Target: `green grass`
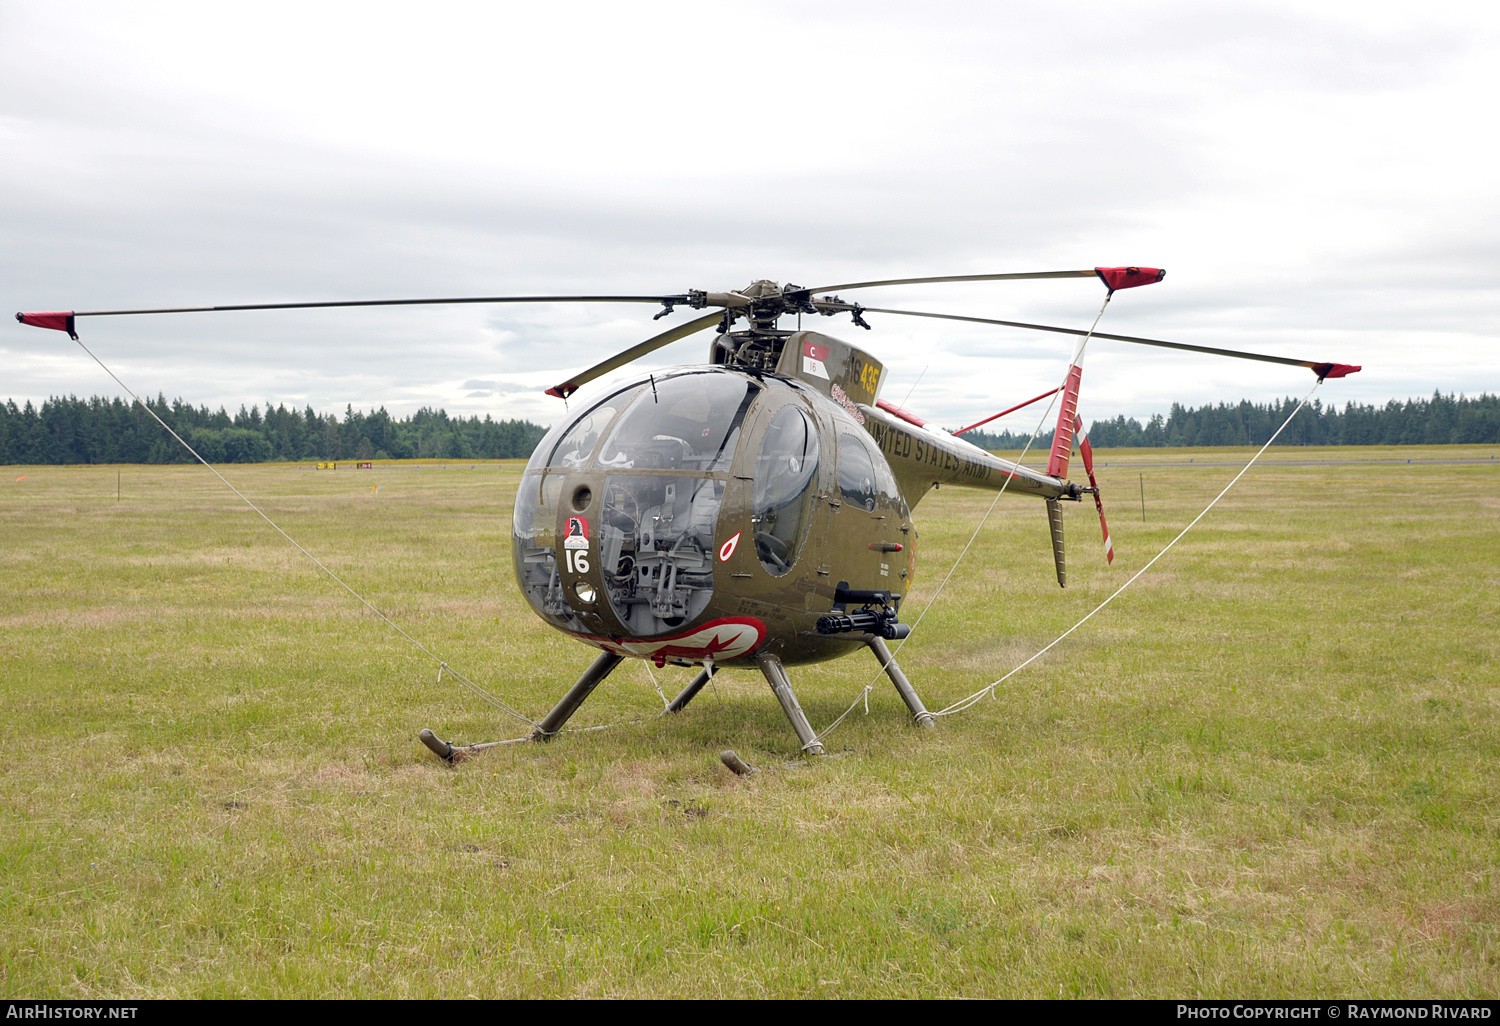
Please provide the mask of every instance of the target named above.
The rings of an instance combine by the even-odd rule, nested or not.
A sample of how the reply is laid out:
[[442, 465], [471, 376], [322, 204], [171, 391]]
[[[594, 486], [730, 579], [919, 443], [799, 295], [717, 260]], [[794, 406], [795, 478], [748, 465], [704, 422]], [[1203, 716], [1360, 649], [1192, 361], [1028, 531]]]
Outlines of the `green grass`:
[[[651, 719], [661, 705], [641, 663], [624, 664], [575, 718], [575, 726], [639, 721], [442, 766], [414, 739], [420, 726], [469, 742], [523, 732], [457, 686], [311, 567], [201, 468], [123, 468], [118, 504], [115, 468], [11, 468], [0, 477], [0, 994], [12, 996], [1361, 996], [1495, 997], [1500, 987], [1500, 673], [1500, 463], [1294, 466], [1296, 459], [1492, 457], [1496, 448], [1276, 450], [1195, 531], [1106, 611], [975, 709], [919, 732], [884, 682], [828, 741], [834, 756], [808, 764], [763, 680], [726, 673], [679, 718]], [[569, 685], [591, 655], [535, 619], [512, 584], [507, 526], [519, 465], [318, 473], [295, 467], [236, 467], [224, 471], [299, 540], [452, 664], [537, 716]], [[1119, 559], [1105, 568], [1090, 507], [1069, 508], [1070, 588], [1056, 588], [1041, 504], [1006, 498], [900, 660], [933, 709], [980, 688], [1067, 628], [1159, 550], [1233, 476], [1224, 451], [1135, 451], [1099, 454]], [[927, 600], [991, 499], [986, 493], [944, 488], [918, 508], [922, 569], [908, 613]], [[830, 723], [872, 678], [874, 660], [860, 655], [793, 674], [814, 726]], [[762, 772], [737, 779], [716, 758], [732, 746]], [[669, 695], [689, 673], [657, 671]]]

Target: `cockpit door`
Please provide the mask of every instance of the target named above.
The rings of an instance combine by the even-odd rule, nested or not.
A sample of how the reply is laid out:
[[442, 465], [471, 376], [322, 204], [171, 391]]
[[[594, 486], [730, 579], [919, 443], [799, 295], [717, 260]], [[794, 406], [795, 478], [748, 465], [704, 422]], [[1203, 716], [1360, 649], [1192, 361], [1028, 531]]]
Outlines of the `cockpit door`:
[[815, 513], [821, 457], [820, 435], [813, 416], [800, 402], [792, 401], [771, 412], [761, 432], [753, 476], [750, 518], [751, 540], [763, 571], [774, 577], [785, 577], [805, 558], [804, 550]]
[[735, 579], [790, 582], [822, 562], [822, 530], [814, 528], [823, 460], [818, 422], [803, 396], [789, 387], [772, 385], [763, 392], [746, 418], [744, 431], [724, 499], [719, 526], [719, 570]]
[[859, 590], [886, 590], [905, 595], [909, 562], [909, 518], [893, 476], [881, 453], [862, 428], [839, 417], [836, 422], [837, 484], [830, 489], [830, 516], [828, 557], [851, 588]]

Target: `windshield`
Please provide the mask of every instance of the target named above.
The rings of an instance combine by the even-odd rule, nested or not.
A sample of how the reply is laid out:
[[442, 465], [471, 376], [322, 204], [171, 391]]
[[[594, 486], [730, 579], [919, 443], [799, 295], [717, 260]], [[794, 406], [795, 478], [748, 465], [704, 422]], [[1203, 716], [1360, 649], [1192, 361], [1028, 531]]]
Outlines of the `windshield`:
[[574, 468], [585, 465], [592, 453], [600, 435], [608, 426], [619, 411], [626, 406], [639, 385], [612, 394], [587, 410], [573, 422], [547, 462], [549, 467]]
[[604, 588], [616, 616], [633, 636], [648, 636], [666, 632], [700, 615], [712, 596], [716, 525], [725, 487], [724, 479], [701, 479], [678, 475], [618, 474], [606, 478], [600, 516], [600, 565]]
[[598, 465], [611, 469], [689, 470], [728, 471], [744, 416], [759, 387], [752, 380], [737, 373], [715, 372], [677, 374], [641, 386], [599, 450]]

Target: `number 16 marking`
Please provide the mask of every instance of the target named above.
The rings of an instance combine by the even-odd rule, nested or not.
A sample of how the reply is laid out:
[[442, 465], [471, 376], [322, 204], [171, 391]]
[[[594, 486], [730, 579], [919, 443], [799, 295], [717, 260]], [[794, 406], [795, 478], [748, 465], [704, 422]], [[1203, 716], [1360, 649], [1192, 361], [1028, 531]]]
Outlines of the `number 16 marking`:
[[591, 570], [587, 550], [566, 549], [566, 556], [567, 568], [569, 572], [587, 573]]

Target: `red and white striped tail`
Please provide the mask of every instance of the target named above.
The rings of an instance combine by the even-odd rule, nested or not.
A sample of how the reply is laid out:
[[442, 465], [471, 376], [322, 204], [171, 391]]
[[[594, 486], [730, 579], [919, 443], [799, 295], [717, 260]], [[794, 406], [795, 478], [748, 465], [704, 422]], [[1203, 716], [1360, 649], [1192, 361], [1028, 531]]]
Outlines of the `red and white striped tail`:
[[1063, 478], [1067, 476], [1070, 457], [1074, 442], [1076, 426], [1078, 422], [1077, 409], [1081, 377], [1082, 346], [1080, 346], [1069, 369], [1063, 391], [1060, 413], [1054, 433], [1054, 438], [1047, 471], [1049, 476]]
[[[1104, 514], [1102, 502], [1094, 472], [1092, 448], [1083, 431], [1082, 421], [1077, 411], [1084, 353], [1088, 340], [1086, 335], [1077, 343], [1062, 390], [1063, 395], [1047, 470], [1048, 475], [1061, 479], [1067, 476], [1071, 454], [1076, 438], [1100, 519], [1107, 562], [1112, 564], [1114, 557], [1113, 544]], [[1059, 582], [1063, 581], [1061, 559], [1059, 554]], [[1105, 278], [1112, 292], [1117, 286]], [[1129, 283], [1117, 287], [1130, 287]]]
[[1074, 426], [1079, 442], [1079, 448], [1093, 495], [1100, 521], [1107, 562], [1112, 564], [1114, 557], [1112, 541], [1103, 510], [1102, 499], [1094, 473], [1092, 447], [1083, 430], [1081, 419], [1075, 412]]

